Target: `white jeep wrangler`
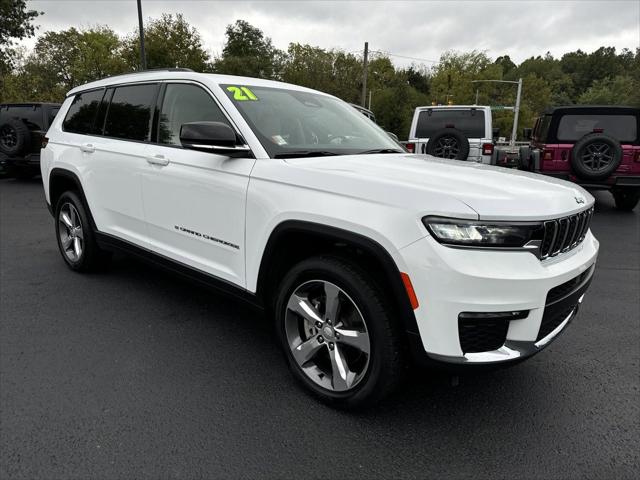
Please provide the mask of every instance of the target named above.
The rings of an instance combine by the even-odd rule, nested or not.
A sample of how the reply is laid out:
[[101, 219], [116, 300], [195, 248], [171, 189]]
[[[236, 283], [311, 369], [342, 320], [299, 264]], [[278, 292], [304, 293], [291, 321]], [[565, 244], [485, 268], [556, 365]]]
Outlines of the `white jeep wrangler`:
[[514, 363], [541, 350], [572, 321], [592, 276], [599, 245], [588, 229], [595, 200], [577, 185], [533, 174], [406, 153], [382, 130], [349, 105], [334, 97], [302, 87], [258, 79], [169, 70], [122, 75], [87, 84], [71, 90], [47, 135], [40, 162], [46, 198], [55, 219], [55, 234], [63, 259], [71, 269], [82, 272], [102, 267], [113, 249], [123, 249], [225, 290], [263, 308], [275, 323], [277, 335], [293, 375], [309, 390], [334, 406], [351, 407], [375, 401], [394, 390], [408, 361], [461, 366]]
[[494, 151], [492, 120], [492, 114], [490, 106], [464, 105], [419, 106], [415, 110], [406, 147], [411, 153], [427, 154], [441, 158], [470, 161], [490, 165], [496, 163], [493, 159]]

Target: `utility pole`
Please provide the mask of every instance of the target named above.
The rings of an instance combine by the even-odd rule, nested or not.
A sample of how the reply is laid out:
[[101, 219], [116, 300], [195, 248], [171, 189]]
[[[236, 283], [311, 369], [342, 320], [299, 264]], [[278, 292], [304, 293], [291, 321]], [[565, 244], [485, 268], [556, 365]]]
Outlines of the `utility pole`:
[[522, 83], [522, 78], [519, 78], [518, 83], [516, 101], [514, 112], [514, 119], [512, 133], [510, 141], [510, 147], [515, 149], [515, 144], [517, 132], [519, 115], [521, 97]]
[[141, 0], [137, 0], [139, 30], [140, 44], [141, 70], [147, 70], [144, 42], [144, 38], [143, 21], [142, 15]]
[[517, 91], [516, 102], [514, 107], [500, 107], [500, 109], [507, 110], [514, 110], [514, 119], [512, 133], [509, 143], [510, 150], [515, 150], [515, 144], [517, 132], [519, 113], [521, 100], [522, 86], [522, 77], [518, 81], [498, 80], [475, 80], [470, 83], [480, 83], [484, 82], [491, 83], [500, 83], [517, 84]]
[[368, 105], [368, 109], [371, 110], [372, 96], [372, 90], [369, 90], [369, 96]]
[[366, 96], [367, 86], [368, 64], [368, 42], [365, 42], [364, 47], [363, 70], [363, 79], [362, 90], [361, 105], [366, 108]]

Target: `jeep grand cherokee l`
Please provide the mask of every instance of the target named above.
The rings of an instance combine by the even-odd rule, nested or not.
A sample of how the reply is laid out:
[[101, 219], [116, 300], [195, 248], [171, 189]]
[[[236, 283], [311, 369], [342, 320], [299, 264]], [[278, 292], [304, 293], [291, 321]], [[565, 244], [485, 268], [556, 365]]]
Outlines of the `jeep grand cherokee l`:
[[104, 265], [111, 249], [122, 249], [211, 284], [262, 307], [274, 321], [278, 339], [293, 375], [307, 390], [334, 406], [351, 407], [379, 400], [398, 384], [408, 361], [462, 366], [511, 364], [538, 352], [558, 336], [575, 316], [593, 273], [599, 246], [589, 229], [594, 199], [574, 184], [525, 172], [405, 153], [385, 132], [346, 103], [334, 97], [298, 86], [260, 79], [177, 71], [154, 71], [113, 77], [72, 89], [48, 134], [49, 142], [42, 152], [42, 174], [46, 197], [55, 219], [55, 234], [63, 260], [75, 271], [86, 272]]

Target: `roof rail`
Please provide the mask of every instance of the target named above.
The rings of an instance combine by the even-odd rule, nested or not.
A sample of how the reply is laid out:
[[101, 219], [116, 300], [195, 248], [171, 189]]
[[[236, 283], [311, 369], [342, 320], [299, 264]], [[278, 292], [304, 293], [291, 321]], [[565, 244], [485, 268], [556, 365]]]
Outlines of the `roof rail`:
[[126, 75], [142, 74], [144, 73], [165, 71], [180, 72], [194, 72], [194, 70], [187, 68], [181, 68], [177, 67], [173, 68], [168, 67], [164, 68], [156, 68], [143, 70], [139, 70], [128, 72], [122, 72], [124, 73], [109, 76], [96, 80], [96, 81], [108, 79]]

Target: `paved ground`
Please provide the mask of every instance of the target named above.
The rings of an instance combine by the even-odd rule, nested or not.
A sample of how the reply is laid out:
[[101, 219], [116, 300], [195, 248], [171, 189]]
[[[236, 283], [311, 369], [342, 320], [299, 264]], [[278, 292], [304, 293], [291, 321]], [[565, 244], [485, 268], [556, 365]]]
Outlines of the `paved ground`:
[[68, 270], [57, 252], [51, 219], [45, 207], [39, 181], [28, 183], [0, 180], [0, 478], [86, 479], [91, 478], [387, 478], [631, 478], [640, 471], [640, 265], [640, 211], [624, 214], [614, 211], [608, 194], [600, 194], [593, 230], [602, 243], [599, 267], [581, 313], [568, 332], [542, 354], [514, 368], [462, 379], [458, 387], [450, 387], [442, 378], [421, 372], [394, 398], [373, 410], [355, 415], [334, 411], [311, 400], [295, 386], [272, 339], [268, 322], [244, 306], [168, 276], [161, 271], [119, 256], [108, 274], [81, 276]]

